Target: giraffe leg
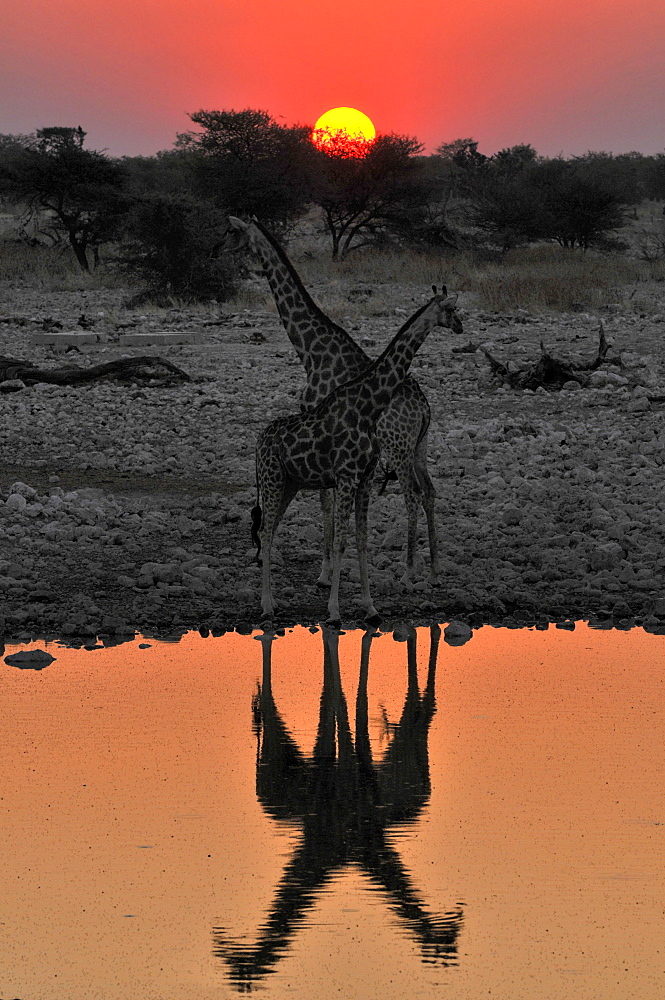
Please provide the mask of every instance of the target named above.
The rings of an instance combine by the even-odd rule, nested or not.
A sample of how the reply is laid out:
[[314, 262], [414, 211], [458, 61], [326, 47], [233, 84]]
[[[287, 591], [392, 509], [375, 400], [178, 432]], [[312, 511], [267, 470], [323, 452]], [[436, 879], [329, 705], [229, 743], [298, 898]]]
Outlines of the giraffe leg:
[[442, 566], [440, 560], [434, 504], [436, 495], [434, 486], [427, 467], [427, 436], [426, 433], [416, 447], [414, 457], [414, 470], [421, 489], [421, 500], [427, 520], [430, 555], [430, 583], [435, 584], [438, 580], [442, 573]]
[[287, 508], [297, 493], [297, 487], [280, 477], [276, 482], [274, 478], [269, 482], [264, 481], [261, 486], [261, 495], [263, 503], [261, 535], [261, 542], [263, 559], [262, 568], [262, 591], [261, 600], [263, 613], [268, 616], [273, 616], [275, 608], [272, 596], [271, 581], [271, 555], [272, 545], [277, 528]]
[[401, 582], [409, 584], [417, 579], [416, 554], [417, 530], [418, 515], [422, 502], [419, 484], [414, 472], [412, 464], [404, 462], [396, 471], [402, 491], [407, 512], [407, 542], [406, 567]]
[[379, 617], [371, 598], [369, 585], [367, 539], [368, 534], [367, 527], [368, 511], [372, 480], [370, 476], [362, 481], [356, 492], [355, 503], [356, 537], [362, 595], [362, 601], [368, 617], [378, 619]]
[[341, 570], [341, 561], [345, 546], [349, 518], [356, 489], [355, 484], [351, 482], [338, 483], [335, 493], [334, 517], [333, 552], [333, 564], [331, 588], [328, 605], [329, 621], [334, 622], [340, 622], [339, 603], [339, 589]]
[[333, 516], [334, 504], [333, 495], [331, 490], [320, 490], [320, 497], [323, 519], [323, 535], [324, 547], [322, 567], [320, 574], [316, 582], [320, 586], [329, 586], [331, 582], [331, 565], [333, 538]]

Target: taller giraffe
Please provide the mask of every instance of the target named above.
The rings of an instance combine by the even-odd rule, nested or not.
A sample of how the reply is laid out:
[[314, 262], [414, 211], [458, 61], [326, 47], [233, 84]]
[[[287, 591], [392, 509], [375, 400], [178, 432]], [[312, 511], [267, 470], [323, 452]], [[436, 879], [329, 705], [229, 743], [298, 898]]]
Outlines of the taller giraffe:
[[357, 545], [363, 601], [368, 617], [377, 617], [369, 589], [367, 554], [367, 515], [371, 485], [378, 460], [377, 423], [406, 376], [413, 358], [434, 326], [450, 327], [450, 319], [456, 298], [435, 290], [434, 297], [407, 320], [378, 359], [353, 380], [336, 388], [315, 408], [273, 420], [260, 435], [257, 444], [257, 487], [264, 504], [253, 511], [254, 535], [264, 548], [262, 588], [262, 606], [265, 614], [271, 617], [274, 612], [271, 585], [271, 547], [276, 528], [293, 498], [302, 489], [335, 490], [332, 538], [332, 576], [328, 607], [330, 620], [339, 621], [339, 588], [342, 556], [351, 507], [355, 504]]
[[[347, 332], [323, 313], [312, 299], [284, 250], [273, 236], [255, 218], [250, 224], [230, 216], [230, 231], [226, 241], [228, 246], [247, 248], [258, 256], [271, 289], [282, 323], [306, 371], [307, 384], [301, 396], [301, 407], [309, 410], [319, 403], [335, 388], [358, 376], [372, 364], [372, 360]], [[377, 427], [377, 439], [383, 465], [397, 477], [403, 492], [408, 518], [407, 550], [405, 582], [415, 579], [416, 540], [418, 511], [422, 503], [427, 519], [430, 555], [430, 581], [435, 582], [441, 572], [434, 508], [435, 491], [427, 466], [427, 435], [431, 418], [429, 403], [415, 379], [410, 376], [402, 383], [381, 415]], [[332, 506], [329, 494], [321, 492], [324, 520], [324, 560], [318, 583], [324, 585], [330, 584], [332, 531]], [[451, 298], [447, 325], [456, 333], [463, 333], [461, 320]]]

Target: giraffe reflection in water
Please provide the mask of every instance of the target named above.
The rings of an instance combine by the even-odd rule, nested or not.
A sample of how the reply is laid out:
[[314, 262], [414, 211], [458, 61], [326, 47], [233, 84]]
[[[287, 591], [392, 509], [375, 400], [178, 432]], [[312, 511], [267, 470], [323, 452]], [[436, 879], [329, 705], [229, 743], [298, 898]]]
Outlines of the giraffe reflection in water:
[[303, 835], [276, 889], [273, 903], [254, 945], [232, 941], [223, 928], [214, 928], [214, 953], [226, 961], [235, 987], [246, 991], [271, 972], [290, 947], [293, 938], [324, 888], [348, 866], [354, 866], [382, 893], [387, 905], [420, 947], [423, 963], [456, 964], [457, 939], [462, 919], [461, 908], [439, 915], [428, 912], [397, 852], [388, 841], [391, 826], [415, 823], [430, 796], [428, 745], [429, 728], [435, 712], [435, 676], [440, 630], [436, 625], [430, 629], [430, 649], [426, 685], [421, 695], [418, 684], [415, 629], [410, 629], [407, 637], [408, 685], [402, 714], [382, 761], [373, 761], [369, 737], [367, 687], [371, 644], [376, 633], [366, 632], [362, 638], [360, 673], [356, 704], [355, 740], [351, 733], [346, 700], [341, 684], [337, 632], [323, 628], [323, 683], [316, 740], [311, 759], [302, 753], [286, 727], [274, 701], [271, 683], [271, 652], [275, 634], [263, 633], [263, 678], [253, 705], [258, 745], [257, 768], [257, 795], [265, 812], [277, 820], [301, 826]]

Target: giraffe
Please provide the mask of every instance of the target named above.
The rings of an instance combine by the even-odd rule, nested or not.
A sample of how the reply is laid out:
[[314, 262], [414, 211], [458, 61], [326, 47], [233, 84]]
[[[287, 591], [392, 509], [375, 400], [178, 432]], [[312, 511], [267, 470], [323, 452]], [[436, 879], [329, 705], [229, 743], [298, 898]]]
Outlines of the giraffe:
[[262, 583], [262, 609], [269, 618], [274, 612], [271, 584], [271, 549], [276, 528], [293, 498], [302, 489], [335, 489], [332, 525], [332, 569], [328, 609], [330, 621], [339, 621], [339, 583], [349, 515], [355, 503], [356, 536], [363, 604], [370, 619], [379, 617], [370, 596], [367, 556], [367, 517], [370, 490], [379, 455], [376, 427], [381, 414], [406, 376], [412, 359], [434, 326], [454, 328], [451, 318], [457, 297], [437, 292], [434, 286], [434, 296], [407, 320], [378, 359], [353, 380], [337, 387], [313, 409], [278, 418], [269, 424], [259, 436], [256, 452], [257, 491], [263, 502], [263, 512], [258, 501], [253, 513], [253, 535], [260, 551], [264, 548]]
[[[224, 243], [227, 249], [246, 248], [258, 256], [271, 289], [281, 319], [288, 336], [305, 368], [307, 384], [300, 398], [301, 409], [312, 409], [338, 386], [358, 376], [372, 364], [372, 360], [348, 332], [325, 315], [312, 299], [284, 250], [272, 234], [255, 219], [248, 223], [234, 217], [229, 217], [230, 228]], [[416, 544], [418, 512], [422, 505], [426, 515], [430, 556], [430, 583], [435, 583], [442, 572], [434, 510], [435, 489], [427, 467], [427, 437], [431, 416], [429, 404], [417, 381], [408, 376], [395, 392], [389, 404], [380, 416], [377, 428], [377, 438], [382, 466], [398, 479], [402, 490], [408, 518], [406, 565], [403, 581], [409, 583], [416, 578]], [[317, 582], [323, 586], [329, 585], [331, 578], [332, 500], [328, 491], [321, 491], [324, 527], [324, 549], [322, 569]], [[457, 333], [463, 333], [461, 320], [453, 304], [450, 308], [449, 326]]]
[[371, 649], [376, 634], [368, 630], [362, 636], [354, 734], [340, 674], [339, 633], [323, 627], [323, 677], [316, 738], [311, 757], [301, 751], [279, 712], [272, 689], [272, 648], [277, 636], [269, 631], [257, 636], [262, 646], [262, 678], [252, 705], [254, 726], [257, 738], [256, 795], [267, 816], [298, 829], [301, 834], [285, 867], [255, 941], [234, 941], [223, 927], [213, 928], [214, 954], [224, 960], [237, 991], [248, 992], [264, 983], [292, 948], [296, 934], [336, 874], [352, 865], [372, 885], [382, 890], [380, 897], [419, 948], [424, 964], [457, 965], [457, 943], [463, 920], [462, 906], [436, 913], [429, 910], [389, 836], [394, 826], [417, 822], [430, 797], [428, 740], [430, 727], [436, 711], [435, 680], [440, 629], [434, 625], [430, 630], [429, 658], [425, 688], [420, 692], [417, 668], [417, 635], [411, 628], [407, 638], [407, 690], [399, 722], [393, 727], [390, 745], [381, 760], [374, 760], [369, 736], [367, 691]]

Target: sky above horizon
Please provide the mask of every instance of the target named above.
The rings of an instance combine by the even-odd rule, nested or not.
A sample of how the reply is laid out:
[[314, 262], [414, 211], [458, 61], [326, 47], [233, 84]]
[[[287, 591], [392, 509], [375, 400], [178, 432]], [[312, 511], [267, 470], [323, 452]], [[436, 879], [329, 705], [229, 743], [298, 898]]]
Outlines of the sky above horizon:
[[47, 125], [82, 126], [88, 134], [87, 145], [117, 155], [151, 154], [172, 146], [177, 134], [192, 127], [187, 114], [200, 110], [263, 108], [285, 124], [312, 124], [324, 111], [337, 106], [357, 107], [371, 118], [378, 131], [415, 135], [430, 153], [441, 143], [472, 136], [486, 155], [519, 143], [531, 143], [541, 155], [576, 155], [591, 150], [652, 154], [665, 150], [665, 2], [659, 0], [515, 0], [470, 0], [457, 4], [431, 0], [307, 0], [99, 0], [0, 0], [0, 133], [28, 133]]

